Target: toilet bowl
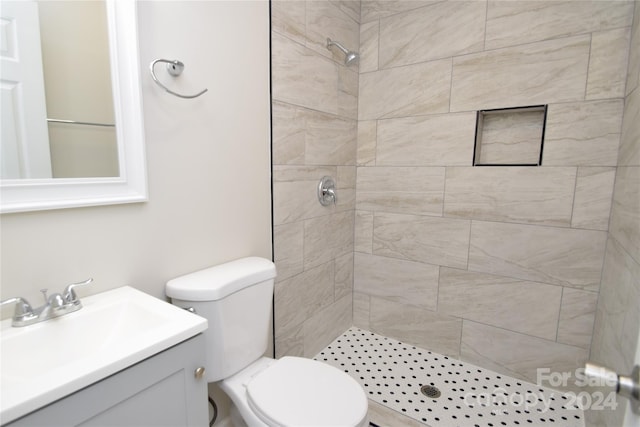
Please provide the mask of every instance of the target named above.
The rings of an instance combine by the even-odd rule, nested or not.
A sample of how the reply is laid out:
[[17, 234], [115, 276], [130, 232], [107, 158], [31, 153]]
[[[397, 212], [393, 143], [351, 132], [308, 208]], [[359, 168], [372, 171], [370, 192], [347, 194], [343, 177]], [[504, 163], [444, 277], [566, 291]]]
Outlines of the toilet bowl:
[[318, 361], [297, 357], [283, 357], [277, 360], [262, 356], [267, 348], [271, 305], [276, 272], [273, 262], [262, 258], [253, 257], [241, 259], [176, 278], [167, 282], [166, 293], [175, 304], [207, 318], [209, 327], [204, 333], [207, 344], [206, 378], [210, 382], [215, 382], [233, 401], [232, 415], [237, 412], [243, 423], [250, 427], [295, 427], [361, 427], [368, 426], [367, 413], [368, 401], [364, 390], [353, 378], [336, 368]]
[[349, 376], [332, 366], [312, 360], [296, 357], [284, 357], [278, 360], [263, 358], [233, 376], [218, 383], [220, 387], [232, 400], [243, 420], [250, 426], [345, 426], [364, 427], [368, 425], [367, 412], [367, 399], [359, 384]]

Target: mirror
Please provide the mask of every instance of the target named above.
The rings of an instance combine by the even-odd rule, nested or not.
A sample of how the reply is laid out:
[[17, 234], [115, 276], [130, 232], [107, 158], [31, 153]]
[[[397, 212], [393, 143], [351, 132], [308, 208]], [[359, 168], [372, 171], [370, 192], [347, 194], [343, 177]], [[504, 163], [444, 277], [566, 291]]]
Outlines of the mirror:
[[[15, 65], [27, 57], [22, 41], [28, 45], [41, 37], [25, 31], [35, 28], [27, 20], [42, 16], [45, 22], [49, 2], [45, 2], [42, 14], [38, 14], [37, 1], [3, 1], [1, 13], [2, 63], [2, 177], [0, 181], [0, 209], [1, 213], [145, 201], [147, 197], [143, 125], [137, 31], [136, 2], [106, 0], [102, 12], [106, 11], [105, 35], [94, 36], [87, 53], [75, 54], [93, 67], [76, 75], [63, 69], [65, 64], [71, 64], [73, 53], [62, 50], [54, 51], [47, 47], [40, 56], [45, 64], [45, 73], [56, 69], [51, 57], [64, 64], [54, 75], [43, 77], [42, 66], [36, 67], [31, 63]], [[109, 49], [108, 53], [98, 54], [100, 44]], [[41, 22], [43, 34], [53, 31]], [[48, 89], [38, 92], [37, 80]], [[88, 105], [77, 105], [82, 98], [90, 100]], [[58, 105], [48, 101], [62, 99]], [[65, 15], [75, 22], [80, 18]], [[82, 15], [89, 22], [86, 9]], [[69, 117], [64, 114], [73, 114], [77, 117]], [[84, 4], [93, 2], [68, 2]]]

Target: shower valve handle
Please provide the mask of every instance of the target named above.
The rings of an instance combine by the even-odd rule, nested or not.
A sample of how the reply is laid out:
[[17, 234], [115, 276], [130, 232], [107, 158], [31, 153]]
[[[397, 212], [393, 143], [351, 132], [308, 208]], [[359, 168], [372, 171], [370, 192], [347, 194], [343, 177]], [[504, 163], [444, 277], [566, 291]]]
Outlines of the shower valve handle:
[[336, 186], [335, 182], [332, 178], [328, 176], [324, 176], [320, 181], [318, 185], [317, 194], [319, 202], [323, 206], [329, 206], [332, 202], [335, 206], [337, 203], [337, 199]]

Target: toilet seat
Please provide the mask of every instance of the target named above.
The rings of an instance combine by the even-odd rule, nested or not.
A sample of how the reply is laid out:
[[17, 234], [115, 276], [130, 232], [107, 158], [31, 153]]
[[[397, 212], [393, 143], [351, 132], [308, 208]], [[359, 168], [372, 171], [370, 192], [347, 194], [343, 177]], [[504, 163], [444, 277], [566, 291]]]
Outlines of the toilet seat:
[[367, 398], [361, 386], [350, 376], [331, 366], [317, 361], [296, 357], [283, 357], [252, 378], [246, 385], [246, 390], [249, 406], [262, 421], [271, 426], [278, 427], [301, 426], [360, 426], [367, 415]]

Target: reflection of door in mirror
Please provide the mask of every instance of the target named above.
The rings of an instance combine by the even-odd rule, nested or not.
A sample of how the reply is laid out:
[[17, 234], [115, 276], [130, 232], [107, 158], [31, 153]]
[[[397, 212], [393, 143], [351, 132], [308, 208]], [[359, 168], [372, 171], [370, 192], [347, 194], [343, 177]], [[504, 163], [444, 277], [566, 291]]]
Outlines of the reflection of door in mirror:
[[49, 144], [47, 130], [44, 83], [43, 78], [37, 4], [30, 2], [3, 2], [0, 17], [1, 24], [2, 50], [0, 54], [0, 83], [2, 128], [0, 144], [1, 152], [1, 179], [36, 178], [52, 178]]
[[85, 177], [118, 176], [118, 160], [111, 81], [109, 53], [109, 39], [105, 1], [51, 1], [38, 1], [39, 7], [43, 62], [48, 118], [91, 124], [49, 122], [49, 132], [53, 177]]
[[[23, 1], [15, 2], [3, 0], [2, 12], [4, 21], [8, 22], [10, 17], [5, 17], [8, 3], [15, 8], [35, 8], [39, 24], [29, 25], [30, 29], [39, 29], [38, 51], [41, 55], [44, 84], [44, 95], [42, 99], [46, 99], [45, 137], [30, 137], [28, 141], [19, 141], [20, 147], [32, 146], [32, 141], [45, 148], [50, 158], [50, 178], [111, 177], [119, 175], [118, 154], [115, 127], [109, 56], [109, 39], [105, 1]], [[23, 106], [25, 116], [33, 109], [43, 108], [29, 102]], [[30, 163], [31, 151], [22, 150], [19, 154]], [[24, 174], [19, 176], [24, 178], [47, 177]], [[3, 155], [5, 144], [3, 131]], [[35, 36], [28, 33], [27, 38]]]

